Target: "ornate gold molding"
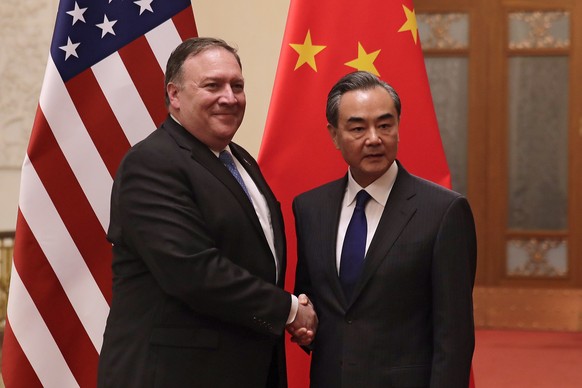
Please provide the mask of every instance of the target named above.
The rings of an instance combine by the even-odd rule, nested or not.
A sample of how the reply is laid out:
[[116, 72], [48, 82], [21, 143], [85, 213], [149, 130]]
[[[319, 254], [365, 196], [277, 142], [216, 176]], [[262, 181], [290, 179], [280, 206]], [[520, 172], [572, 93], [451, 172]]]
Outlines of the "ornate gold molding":
[[518, 12], [509, 14], [510, 31], [519, 29], [519, 27], [526, 26], [528, 30], [526, 37], [520, 40], [510, 38], [509, 47], [511, 49], [551, 48], [569, 48], [571, 41], [567, 38], [560, 38], [553, 35], [552, 28], [559, 22], [565, 22], [569, 28], [570, 13], [566, 11], [553, 11], [551, 12]]
[[11, 274], [14, 243], [14, 232], [0, 232], [0, 330], [4, 329], [6, 318], [6, 311], [10, 278]]
[[560, 269], [549, 260], [547, 256], [548, 251], [559, 247], [563, 247], [567, 246], [567, 240], [545, 239], [532, 238], [525, 240], [509, 240], [508, 244], [526, 252], [528, 256], [528, 260], [523, 264], [512, 269], [508, 269], [508, 276], [533, 277], [562, 278], [568, 275], [567, 266], [565, 271]]
[[[423, 29], [427, 36], [421, 35], [423, 49], [464, 49], [468, 48], [468, 15], [460, 13], [433, 13], [429, 14], [418, 14], [417, 19], [420, 27], [427, 26]], [[455, 26], [460, 27], [460, 31], [455, 35], [452, 31]], [[463, 37], [462, 41], [458, 37], [459, 35]]]

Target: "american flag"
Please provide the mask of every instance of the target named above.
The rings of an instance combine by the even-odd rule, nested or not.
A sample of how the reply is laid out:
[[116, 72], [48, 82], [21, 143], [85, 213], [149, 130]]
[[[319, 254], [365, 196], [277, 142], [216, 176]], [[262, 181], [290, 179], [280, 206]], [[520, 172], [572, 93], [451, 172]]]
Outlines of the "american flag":
[[171, 50], [184, 40], [197, 34], [190, 0], [62, 0], [59, 5], [51, 47], [30, 141], [22, 168], [21, 188], [2, 360], [3, 379], [7, 388], [27, 387], [95, 387], [99, 352], [111, 297], [111, 248], [105, 237], [109, 221], [110, 191], [117, 166], [127, 149], [155, 129], [167, 115], [164, 103], [164, 69]]

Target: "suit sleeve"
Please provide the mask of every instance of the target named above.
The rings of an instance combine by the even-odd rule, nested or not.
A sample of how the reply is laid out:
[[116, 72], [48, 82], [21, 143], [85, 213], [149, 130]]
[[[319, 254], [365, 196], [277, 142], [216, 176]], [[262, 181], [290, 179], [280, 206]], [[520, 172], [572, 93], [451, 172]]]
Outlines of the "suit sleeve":
[[305, 228], [301, 225], [302, 219], [300, 211], [300, 206], [296, 198], [293, 202], [292, 207], [295, 220], [295, 226], [297, 242], [297, 260], [294, 293], [296, 295], [305, 294], [309, 297], [312, 297], [310, 277], [303, 251], [303, 235]]
[[470, 206], [465, 198], [457, 197], [450, 205], [444, 216], [436, 238], [432, 267], [434, 346], [431, 387], [450, 387], [466, 388], [468, 384], [475, 339], [474, 332], [472, 293], [476, 268], [476, 239], [474, 222]]
[[[185, 156], [181, 150], [155, 149], [151, 147], [135, 147], [125, 158], [116, 179], [112, 196], [112, 218], [108, 236], [115, 250], [124, 251], [122, 255], [139, 257], [164, 293], [183, 302], [197, 313], [273, 336], [282, 335], [291, 304], [290, 295], [281, 289], [239, 265], [218, 248], [217, 233], [211, 234], [202, 211], [204, 205], [196, 194], [196, 190], [208, 190], [204, 181], [194, 183], [183, 167]], [[241, 224], [224, 227], [224, 239], [238, 231], [248, 225]], [[254, 255], [248, 249], [239, 255]], [[145, 274], [133, 274], [137, 276], [149, 276]], [[188, 159], [189, 167], [194, 163]], [[236, 204], [225, 204], [229, 206], [239, 206]], [[193, 185], [199, 185], [195, 191]]]

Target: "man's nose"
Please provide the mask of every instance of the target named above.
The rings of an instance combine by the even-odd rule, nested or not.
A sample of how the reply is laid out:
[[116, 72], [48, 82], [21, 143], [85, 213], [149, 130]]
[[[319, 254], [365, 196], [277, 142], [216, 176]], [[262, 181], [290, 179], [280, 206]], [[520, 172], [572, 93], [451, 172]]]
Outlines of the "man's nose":
[[381, 142], [379, 134], [376, 128], [375, 127], [371, 127], [368, 132], [367, 141], [370, 144], [377, 144]]
[[237, 102], [237, 98], [235, 94], [230, 85], [225, 85], [221, 93], [221, 96], [219, 102], [226, 104], [233, 104]]

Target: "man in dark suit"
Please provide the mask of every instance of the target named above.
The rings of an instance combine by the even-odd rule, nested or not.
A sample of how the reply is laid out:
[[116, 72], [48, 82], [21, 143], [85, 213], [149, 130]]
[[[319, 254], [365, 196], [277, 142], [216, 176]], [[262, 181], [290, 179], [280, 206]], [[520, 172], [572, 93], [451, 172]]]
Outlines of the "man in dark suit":
[[293, 202], [298, 244], [296, 292], [308, 294], [318, 314], [319, 328], [312, 344], [311, 387], [324, 388], [401, 387], [468, 388], [474, 341], [472, 291], [476, 267], [476, 241], [473, 217], [467, 200], [459, 194], [409, 174], [396, 159], [399, 138], [400, 100], [394, 89], [369, 72], [354, 72], [340, 79], [329, 93], [326, 112], [329, 132], [335, 145], [349, 166], [348, 175], [300, 195]]
[[255, 160], [242, 148], [230, 141], [242, 122], [246, 103], [241, 64], [236, 50], [221, 40], [210, 38], [192, 38], [175, 48], [168, 62], [166, 72], [166, 99], [170, 115], [159, 128], [129, 151], [120, 165], [112, 191], [111, 214], [108, 238], [113, 243], [113, 298], [104, 336], [98, 375], [98, 387], [224, 387], [287, 387], [282, 333], [286, 326], [297, 335], [301, 344], [309, 343], [315, 329], [316, 319], [312, 306], [301, 295], [299, 299], [283, 290], [285, 274], [285, 238], [280, 206], [264, 179]]

